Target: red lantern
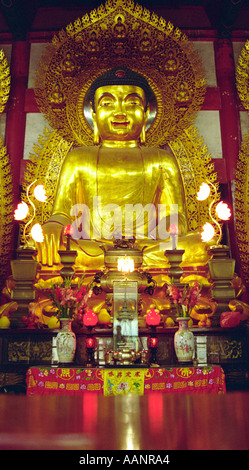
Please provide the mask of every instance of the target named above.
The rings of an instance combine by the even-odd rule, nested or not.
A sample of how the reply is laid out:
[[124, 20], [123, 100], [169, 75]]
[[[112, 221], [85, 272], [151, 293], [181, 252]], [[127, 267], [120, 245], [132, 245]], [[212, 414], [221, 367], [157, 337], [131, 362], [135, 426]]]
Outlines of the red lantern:
[[95, 347], [95, 341], [93, 337], [89, 336], [90, 337], [87, 337], [85, 342], [86, 348], [87, 348], [91, 349]]
[[158, 346], [158, 338], [156, 337], [149, 337], [148, 340], [148, 347], [151, 348], [157, 348]]
[[160, 319], [161, 321], [160, 315], [156, 310], [152, 308], [147, 314], [146, 317], [146, 322], [148, 326], [158, 326], [160, 323]]
[[90, 309], [86, 311], [83, 317], [83, 324], [88, 327], [93, 327], [97, 325], [98, 319], [96, 313], [92, 310]]

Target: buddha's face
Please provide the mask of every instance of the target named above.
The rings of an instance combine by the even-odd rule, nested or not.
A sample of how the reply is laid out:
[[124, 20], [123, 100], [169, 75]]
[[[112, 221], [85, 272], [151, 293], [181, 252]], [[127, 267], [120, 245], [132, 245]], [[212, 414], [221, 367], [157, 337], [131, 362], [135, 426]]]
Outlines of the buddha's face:
[[147, 114], [145, 111], [145, 94], [142, 88], [132, 85], [111, 85], [98, 88], [95, 93], [95, 109], [96, 111], [93, 116], [94, 125], [97, 127], [99, 136], [102, 141], [138, 141], [147, 120]]

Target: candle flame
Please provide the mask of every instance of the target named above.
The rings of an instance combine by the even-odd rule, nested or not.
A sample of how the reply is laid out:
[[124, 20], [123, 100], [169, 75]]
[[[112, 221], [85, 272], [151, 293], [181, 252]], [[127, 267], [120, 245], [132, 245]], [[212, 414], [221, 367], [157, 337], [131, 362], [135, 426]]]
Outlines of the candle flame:
[[125, 256], [126, 257], [122, 257], [118, 258], [118, 271], [125, 272], [125, 273], [129, 272], [133, 272], [134, 270], [134, 261], [132, 258]]

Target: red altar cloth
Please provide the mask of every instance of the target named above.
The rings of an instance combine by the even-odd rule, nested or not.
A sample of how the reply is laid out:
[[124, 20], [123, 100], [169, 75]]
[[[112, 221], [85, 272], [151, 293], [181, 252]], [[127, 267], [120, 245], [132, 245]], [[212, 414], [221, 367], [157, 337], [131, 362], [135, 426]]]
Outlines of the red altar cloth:
[[85, 369], [73, 367], [62, 368], [58, 367], [31, 367], [27, 372], [27, 395], [44, 395], [55, 394], [60, 395], [65, 394], [78, 395], [88, 391], [100, 393], [106, 396], [132, 393], [140, 395], [156, 392], [171, 393], [226, 393], [225, 376], [222, 368], [218, 366], [208, 366], [206, 367], [187, 367], [136, 369], [131, 368], [119, 369], [99, 368]]

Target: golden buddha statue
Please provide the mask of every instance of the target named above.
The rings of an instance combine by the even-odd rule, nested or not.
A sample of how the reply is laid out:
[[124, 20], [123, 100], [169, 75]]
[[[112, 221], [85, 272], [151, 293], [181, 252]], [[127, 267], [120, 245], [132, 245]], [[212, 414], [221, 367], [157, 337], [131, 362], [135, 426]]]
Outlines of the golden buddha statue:
[[167, 265], [167, 260], [164, 255], [164, 250], [172, 248], [172, 240], [168, 231], [173, 219], [177, 216], [178, 233], [178, 248], [185, 249], [185, 256], [189, 264], [198, 264], [207, 262], [207, 253], [198, 233], [188, 233], [188, 224], [186, 213], [184, 190], [178, 165], [174, 156], [166, 150], [146, 147], [145, 143], [149, 106], [153, 93], [146, 79], [141, 75], [125, 67], [115, 67], [99, 77], [91, 84], [90, 93], [94, 131], [94, 145], [90, 147], [78, 147], [69, 152], [62, 165], [57, 192], [51, 217], [43, 226], [44, 242], [39, 245], [39, 259], [43, 265], [52, 266], [61, 262], [57, 251], [62, 248], [63, 228], [70, 223], [73, 228], [71, 248], [78, 250], [77, 265], [90, 269], [101, 269], [104, 264], [104, 253], [101, 245], [113, 243], [113, 238], [131, 238], [135, 236], [136, 242], [143, 250], [144, 266], [163, 267]]

